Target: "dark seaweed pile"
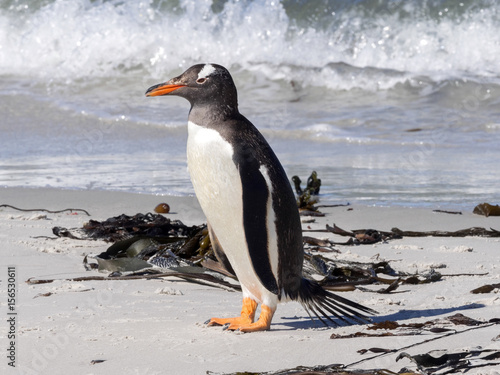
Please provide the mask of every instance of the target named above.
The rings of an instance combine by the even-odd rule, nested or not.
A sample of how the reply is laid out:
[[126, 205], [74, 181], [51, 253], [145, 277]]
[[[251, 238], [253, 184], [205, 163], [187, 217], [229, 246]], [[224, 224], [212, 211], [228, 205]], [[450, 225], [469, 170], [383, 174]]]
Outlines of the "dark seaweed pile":
[[[206, 225], [187, 226], [178, 220], [172, 220], [160, 214], [147, 213], [131, 216], [121, 215], [102, 221], [91, 220], [81, 228], [71, 230], [57, 227], [53, 229], [54, 233], [60, 236], [82, 239], [104, 240], [113, 244], [104, 252], [94, 257], [98, 264], [86, 263], [87, 269], [97, 269], [104, 271], [134, 272], [146, 268], [156, 268], [180, 272], [197, 273], [208, 271], [216, 271], [226, 276], [234, 277], [216, 258], [211, 246]], [[343, 261], [323, 256], [323, 254], [340, 252], [334, 246], [334, 242], [304, 236], [304, 272], [306, 276], [318, 278], [321, 285], [327, 289], [340, 291], [344, 290], [363, 289], [361, 285], [376, 284], [388, 285], [374, 292], [381, 293], [390, 293], [403, 284], [417, 284], [437, 281], [441, 279], [441, 274], [435, 270], [413, 275], [397, 271], [386, 261], [361, 262]], [[327, 226], [328, 231], [351, 237], [344, 245], [361, 245], [395, 238], [375, 230], [359, 230], [351, 232]]]

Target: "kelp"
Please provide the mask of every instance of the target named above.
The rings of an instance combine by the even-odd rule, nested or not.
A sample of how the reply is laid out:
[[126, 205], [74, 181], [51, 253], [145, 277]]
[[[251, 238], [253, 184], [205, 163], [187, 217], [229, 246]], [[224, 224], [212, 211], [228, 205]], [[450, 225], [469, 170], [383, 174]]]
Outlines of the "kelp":
[[490, 230], [484, 228], [478, 227], [469, 228], [455, 231], [404, 231], [397, 228], [392, 228], [391, 231], [394, 235], [398, 235], [402, 237], [463, 237], [471, 236], [486, 237], [500, 237], [500, 231], [490, 228]]
[[227, 290], [241, 291], [241, 287], [239, 285], [228, 282], [213, 274], [205, 272], [194, 273], [178, 272], [173, 271], [163, 272], [156, 270], [147, 270], [145, 271], [134, 272], [124, 275], [119, 272], [114, 272], [107, 276], [87, 276], [59, 279], [44, 279], [30, 278], [25, 282], [30, 285], [46, 284], [61, 280], [68, 281], [74, 281], [78, 282], [85, 281], [112, 281], [123, 280], [154, 279], [160, 279], [172, 277], [179, 278], [189, 281], [205, 285], [220, 287]]
[[187, 226], [178, 220], [172, 220], [160, 214], [154, 214], [150, 213], [144, 214], [139, 213], [133, 216], [121, 215], [110, 218], [101, 222], [95, 220], [91, 220], [83, 226], [82, 230], [86, 237], [93, 239], [100, 239], [109, 242], [113, 242], [135, 236], [145, 236], [155, 238], [187, 237], [200, 230], [203, 226]]
[[91, 216], [88, 211], [84, 210], [85, 209], [70, 208], [59, 210], [50, 210], [41, 208], [33, 209], [28, 209], [20, 208], [7, 204], [2, 204], [1, 203], [0, 208], [5, 207], [7, 207], [18, 211], [27, 212], [36, 212], [38, 211], [50, 213], [61, 213], [65, 212], [76, 213], [81, 212], [87, 215], [87, 216]]
[[[480, 357], [481, 363], [475, 363], [464, 361], [454, 361], [455, 358], [462, 359], [452, 353], [448, 353], [441, 365], [437, 367], [427, 368], [418, 362], [422, 358], [429, 357], [431, 353], [426, 353], [420, 357], [415, 358], [407, 355], [405, 350], [447, 337], [481, 329], [489, 328], [500, 323], [500, 319], [494, 318], [487, 321], [479, 321], [460, 314], [456, 314], [443, 319], [438, 319], [422, 323], [399, 324], [398, 322], [390, 321], [386, 321], [373, 324], [369, 328], [373, 330], [377, 330], [381, 329], [386, 332], [373, 334], [364, 332], [358, 332], [345, 336], [332, 334], [331, 339], [340, 339], [360, 337], [375, 337], [380, 338], [380, 343], [384, 342], [384, 337], [391, 337], [386, 343], [391, 344], [395, 343], [393, 336], [421, 335], [428, 338], [421, 341], [412, 343], [403, 347], [395, 348], [376, 347], [358, 350], [359, 354], [374, 353], [374, 355], [345, 365], [346, 368], [353, 367], [365, 362], [390, 354], [400, 353], [396, 359], [396, 361], [406, 358], [412, 359], [417, 365], [419, 369], [419, 373], [426, 374], [443, 374], [452, 373], [458, 370], [468, 370], [473, 368], [489, 366], [497, 366], [500, 364], [499, 357], [500, 351], [478, 348], [478, 350], [463, 350], [464, 355], [462, 358], [470, 358], [470, 354], [477, 357], [477, 354], [488, 353], [486, 356]], [[407, 372], [406, 368], [402, 368], [400, 372]]]
[[311, 175], [307, 178], [306, 187], [302, 190], [301, 183], [301, 179], [297, 176], [292, 176], [292, 182], [295, 188], [297, 196], [297, 206], [298, 206], [300, 215], [305, 216], [324, 216], [324, 214], [318, 211], [318, 208], [314, 206], [319, 201], [313, 197], [318, 195], [320, 191], [321, 183], [321, 179], [318, 178], [316, 171], [312, 171]]
[[[400, 323], [388, 320], [374, 323], [365, 328], [369, 331], [377, 331], [382, 330], [395, 332], [371, 333], [363, 331], [352, 333], [353, 334], [342, 335], [334, 333], [329, 337], [332, 339], [341, 339], [363, 337], [376, 337], [399, 336], [410, 336], [441, 333], [452, 332], [456, 332], [457, 326], [465, 326], [469, 327], [486, 325], [496, 323], [497, 319], [491, 319], [487, 322], [479, 321], [459, 313], [447, 317], [428, 321], [420, 323]], [[369, 351], [374, 351], [370, 349], [364, 349], [363, 354]]]
[[[113, 243], [107, 250], [99, 254], [90, 256], [83, 261], [87, 270], [97, 269], [101, 271], [116, 272], [134, 272], [144, 269], [152, 268], [163, 271], [168, 270], [180, 273], [195, 274], [213, 272], [223, 277], [237, 278], [215, 258], [206, 225], [188, 226], [177, 220], [172, 220], [161, 215], [148, 213], [131, 216], [121, 215], [99, 222], [92, 219], [81, 228], [69, 230], [65, 228], [56, 227], [52, 230], [56, 235], [77, 239], [99, 239]], [[433, 269], [417, 274], [411, 274], [395, 271], [387, 261], [357, 262], [326, 258], [320, 254], [340, 252], [334, 247], [335, 242], [304, 236], [304, 273], [307, 277], [314, 278], [326, 289], [337, 291], [347, 291], [357, 289], [368, 292], [387, 294], [396, 292], [402, 284], [419, 284], [440, 281], [443, 275]], [[354, 231], [347, 231], [335, 226], [326, 229], [345, 236], [353, 236], [359, 244], [387, 238], [387, 232], [380, 233], [374, 230]], [[371, 290], [361, 287], [369, 284], [385, 284], [386, 286], [378, 290]]]
[[338, 260], [334, 260], [324, 257], [320, 254], [314, 254], [305, 252], [304, 274], [310, 277], [315, 276], [319, 276], [323, 277], [319, 282], [324, 288], [328, 289], [332, 287], [342, 287], [348, 285], [356, 285], [369, 284], [377, 282], [391, 284], [395, 279], [390, 279], [378, 277], [381, 273], [392, 277], [399, 278], [404, 275], [394, 270], [387, 261], [364, 262], [359, 262]]
[[[405, 352], [400, 353], [395, 360], [397, 362], [401, 360], [407, 359], [414, 363], [418, 369], [418, 373], [404, 367], [398, 373], [385, 369], [349, 369], [345, 366], [340, 364], [323, 365], [315, 366], [298, 366], [293, 368], [275, 371], [263, 372], [252, 372], [216, 373], [208, 371], [207, 374], [214, 375], [326, 375], [408, 375], [439, 374], [441, 375], [460, 372], [465, 372], [472, 369], [495, 366], [500, 365], [500, 350], [479, 348], [454, 352], [442, 351], [437, 350], [422, 354], [412, 355]], [[375, 353], [381, 355], [386, 355], [394, 352], [394, 350], [374, 347], [367, 350], [360, 350], [361, 354], [368, 353]]]
[[462, 212], [460, 211], [452, 211], [446, 210], [436, 209], [432, 211], [438, 213], [443, 213], [455, 215], [462, 215]]
[[500, 289], [500, 283], [496, 284], [487, 284], [480, 287], [476, 288], [472, 290], [471, 291], [472, 294], [478, 294], [489, 293], [495, 290], [496, 289]]
[[332, 364], [330, 365], [306, 366], [298, 366], [294, 368], [265, 372], [245, 372], [223, 373], [218, 373], [207, 371], [207, 375], [422, 375], [411, 371], [400, 373], [396, 373], [386, 369], [346, 369], [342, 364]]
[[301, 188], [301, 179], [297, 176], [293, 176], [291, 180], [293, 184], [297, 195], [301, 195], [305, 193], [309, 193], [311, 195], [318, 195], [320, 191], [321, 183], [321, 179], [319, 179], [316, 171], [312, 171], [311, 175], [307, 178], [305, 190]]
[[474, 207], [473, 212], [475, 214], [482, 215], [487, 217], [492, 216], [500, 216], [500, 206], [498, 205], [492, 205], [488, 203], [482, 203]]
[[493, 238], [500, 237], [500, 231], [490, 228], [490, 230], [484, 228], [476, 227], [454, 231], [418, 231], [402, 230], [396, 227], [391, 229], [391, 231], [384, 231], [373, 229], [361, 229], [349, 231], [341, 228], [334, 224], [331, 226], [327, 224], [323, 230], [317, 229], [313, 229], [303, 230], [307, 233], [315, 232], [322, 233], [320, 232], [332, 233], [341, 236], [350, 237], [348, 241], [344, 242], [339, 242], [329, 241], [333, 245], [363, 245], [370, 244], [408, 237], [465, 237], [470, 236], [489, 237]]
[[435, 374], [433, 373], [446, 374], [467, 371], [476, 368], [495, 366], [500, 365], [500, 350], [477, 348], [479, 349], [471, 349], [458, 352], [446, 352], [443, 354], [435, 356], [430, 353], [426, 353], [417, 355], [410, 355], [404, 352], [399, 355], [396, 359], [396, 362], [405, 358], [410, 360], [415, 363], [420, 371], [427, 374]]

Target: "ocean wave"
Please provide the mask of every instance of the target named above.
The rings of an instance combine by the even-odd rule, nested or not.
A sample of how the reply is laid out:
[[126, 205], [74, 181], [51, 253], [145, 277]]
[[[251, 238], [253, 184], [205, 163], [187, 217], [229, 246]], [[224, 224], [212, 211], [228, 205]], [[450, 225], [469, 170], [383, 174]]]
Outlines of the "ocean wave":
[[40, 0], [36, 1], [0, 1], [0, 74], [32, 77], [46, 82], [66, 84], [78, 79], [89, 80], [109, 77], [142, 76], [152, 80], [169, 77], [198, 62], [211, 61], [223, 64], [235, 71], [264, 74], [267, 79], [293, 81], [301, 85], [320, 86], [335, 90], [359, 88], [370, 91], [390, 89], [399, 84], [414, 85], [431, 85], [455, 78], [500, 80], [500, 68], [497, 61], [500, 50], [500, 16], [495, 1], [465, 0], [460, 2], [438, 1], [409, 1], [369, 0], [352, 2], [344, 0], [288, 1], [255, 0], [251, 1], [225, 1], [159, 0], [141, 1]]

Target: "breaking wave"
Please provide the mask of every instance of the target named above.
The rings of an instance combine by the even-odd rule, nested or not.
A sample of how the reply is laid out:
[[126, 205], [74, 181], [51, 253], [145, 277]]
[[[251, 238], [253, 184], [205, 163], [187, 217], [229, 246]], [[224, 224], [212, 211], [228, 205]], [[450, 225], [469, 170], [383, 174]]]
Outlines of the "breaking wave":
[[212, 1], [172, 0], [100, 0], [39, 0], [35, 1], [0, 1], [0, 75], [27, 76], [49, 82], [66, 82], [99, 78], [140, 76], [158, 79], [167, 77], [201, 61], [218, 62], [243, 75], [257, 71], [268, 79], [291, 81], [303, 85], [322, 86], [336, 90], [359, 88], [370, 90], [385, 90], [401, 83], [418, 86], [429, 81], [434, 83], [456, 78], [479, 81], [483, 79], [496, 80], [500, 77], [500, 14], [495, 1], [467, 0], [456, 2], [437, 0], [417, 1], [363, 0], [354, 2], [345, 0], [318, 0], [305, 2], [296, 0]]

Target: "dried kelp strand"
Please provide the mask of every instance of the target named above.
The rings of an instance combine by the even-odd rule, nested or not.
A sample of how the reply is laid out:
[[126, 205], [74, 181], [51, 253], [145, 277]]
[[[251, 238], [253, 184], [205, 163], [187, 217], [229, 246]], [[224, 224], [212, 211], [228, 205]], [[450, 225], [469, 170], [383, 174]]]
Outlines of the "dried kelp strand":
[[61, 210], [57, 210], [37, 209], [24, 209], [20, 208], [10, 205], [6, 204], [2, 204], [0, 207], [6, 207], [14, 209], [19, 211], [28, 212], [40, 211], [50, 213], [60, 213], [69, 211], [70, 212], [82, 212], [86, 214], [87, 216], [91, 216], [88, 212], [88, 211], [82, 209], [78, 209], [70, 208]]
[[482, 286], [475, 289], [471, 290], [471, 293], [475, 294], [488, 293], [489, 293], [498, 288], [500, 288], [500, 284], [488, 284], [483, 286]]
[[482, 215], [487, 217], [492, 216], [500, 216], [500, 206], [498, 205], [492, 205], [488, 203], [481, 203], [483, 204], [478, 204], [473, 210], [474, 215], [475, 214]]
[[434, 327], [429, 329], [429, 332], [436, 333], [441, 333], [445, 332], [456, 331], [454, 330], [445, 328], [435, 327]]

